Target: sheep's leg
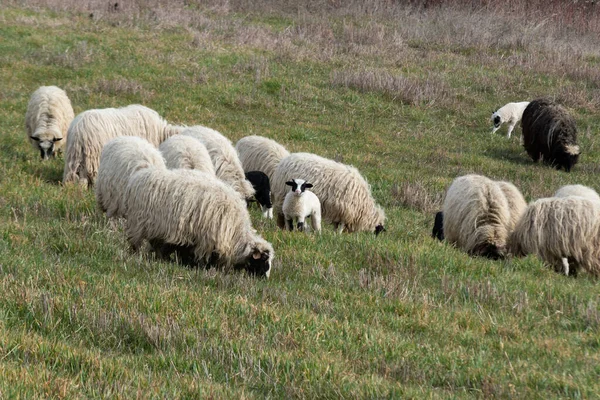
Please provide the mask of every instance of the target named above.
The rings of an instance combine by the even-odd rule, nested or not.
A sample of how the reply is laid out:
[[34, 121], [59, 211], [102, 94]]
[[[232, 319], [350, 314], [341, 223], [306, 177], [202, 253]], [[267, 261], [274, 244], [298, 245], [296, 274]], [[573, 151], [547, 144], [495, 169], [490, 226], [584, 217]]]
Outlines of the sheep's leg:
[[569, 264], [567, 258], [562, 258], [563, 271], [566, 276], [569, 276]]
[[300, 232], [304, 231], [304, 226], [305, 218], [303, 217], [299, 217], [297, 221], [297, 228]]
[[266, 205], [262, 205], [260, 206], [262, 210], [262, 214], [264, 218], [268, 218], [269, 210], [270, 209], [265, 206]]
[[286, 224], [287, 230], [292, 231], [293, 231], [293, 219], [286, 219]]
[[272, 207], [268, 209], [268, 217], [269, 219], [273, 219], [273, 209]]
[[511, 123], [508, 127], [507, 136], [507, 138], [510, 138], [511, 136], [511, 134], [515, 126], [516, 125]]
[[500, 130], [500, 126], [496, 127], [495, 126], [491, 132], [491, 134], [494, 134], [499, 128]]
[[311, 224], [313, 231], [318, 232], [320, 233], [321, 229], [321, 217], [317, 213], [313, 213], [311, 217]]

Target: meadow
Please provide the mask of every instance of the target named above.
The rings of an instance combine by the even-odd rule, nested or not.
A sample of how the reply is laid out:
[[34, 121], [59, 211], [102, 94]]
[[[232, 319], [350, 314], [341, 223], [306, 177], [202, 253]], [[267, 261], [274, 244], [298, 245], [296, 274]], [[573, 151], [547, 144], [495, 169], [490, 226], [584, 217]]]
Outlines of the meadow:
[[[579, 183], [599, 189], [600, 15], [594, 2], [524, 1], [363, 1], [313, 0], [150, 1], [0, 0], [0, 398], [595, 398], [600, 392], [600, 295], [597, 280], [584, 273], [575, 278], [558, 275], [535, 257], [494, 261], [472, 257], [430, 237], [435, 214], [452, 179], [463, 174], [476, 173], [513, 182], [529, 201], [552, 194], [561, 185]], [[212, 270], [194, 270], [129, 251], [122, 222], [109, 221], [96, 207], [93, 190], [62, 185], [63, 157], [43, 163], [25, 138], [24, 117], [30, 94], [41, 85], [57, 85], [67, 91], [75, 111], [140, 103], [156, 110], [171, 123], [214, 127], [234, 142], [251, 133], [273, 138], [290, 150], [311, 152], [356, 166], [370, 182], [374, 196], [387, 212], [386, 232], [377, 237], [369, 232], [338, 235], [327, 225], [321, 236], [282, 231], [252, 208], [253, 225], [276, 249], [270, 280]], [[577, 119], [582, 157], [570, 174], [531, 161], [519, 143], [520, 126], [508, 140], [505, 127], [492, 136], [491, 112], [508, 102], [528, 100], [546, 95], [565, 105]]]

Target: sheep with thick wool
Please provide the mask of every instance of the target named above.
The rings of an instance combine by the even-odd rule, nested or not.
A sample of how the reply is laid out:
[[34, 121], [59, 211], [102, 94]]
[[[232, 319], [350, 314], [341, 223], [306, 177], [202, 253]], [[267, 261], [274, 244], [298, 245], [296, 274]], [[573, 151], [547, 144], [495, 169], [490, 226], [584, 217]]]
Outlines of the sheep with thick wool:
[[214, 167], [216, 176], [223, 181], [231, 186], [245, 199], [251, 199], [255, 192], [253, 186], [246, 178], [240, 161], [237, 153], [230, 140], [215, 130], [202, 126], [195, 126], [184, 129], [181, 133], [183, 136], [189, 136], [198, 140], [207, 148]]
[[494, 112], [492, 114], [490, 119], [493, 123], [494, 127], [491, 133], [493, 134], [500, 128], [503, 123], [508, 123], [507, 138], [510, 138], [513, 130], [522, 117], [523, 113], [525, 109], [529, 104], [529, 102], [512, 102], [505, 105]]
[[149, 168], [136, 172], [130, 179], [125, 192], [128, 214], [126, 224], [126, 234], [133, 249], [138, 250], [145, 239], [156, 247], [161, 245], [174, 246], [190, 253], [197, 264], [247, 270], [251, 274], [269, 277], [274, 253], [272, 245], [258, 235], [252, 227], [249, 215], [245, 203], [234, 189], [210, 174], [185, 169], [169, 170]]
[[243, 168], [245, 172], [254, 171], [260, 171], [264, 173], [272, 180], [276, 168], [281, 160], [290, 154], [284, 147], [275, 141], [261, 136], [254, 135], [244, 137], [237, 142], [235, 146], [239, 156]]
[[321, 208], [319, 199], [314, 193], [306, 189], [313, 188], [312, 184], [301, 179], [296, 178], [286, 182], [286, 185], [291, 186], [291, 190], [286, 194], [282, 207], [287, 229], [291, 231], [293, 230], [294, 221], [296, 221], [298, 230], [303, 232], [304, 228], [304, 222], [306, 218], [310, 217], [312, 230], [320, 233], [321, 229]]
[[516, 256], [524, 256], [528, 254], [534, 254], [553, 267], [555, 271], [572, 276], [576, 276], [580, 267], [595, 276], [600, 276], [600, 202], [579, 196], [543, 198], [530, 204], [509, 238], [508, 245], [509, 251]]
[[136, 136], [144, 138], [156, 147], [166, 139], [181, 131], [182, 127], [170, 125], [155, 111], [142, 105], [131, 105], [126, 107], [88, 110], [76, 116], [70, 125], [68, 131], [63, 178], [63, 183], [79, 183], [83, 185], [92, 186], [96, 178], [100, 156], [104, 145], [111, 139], [121, 136]]
[[581, 197], [587, 199], [591, 201], [595, 201], [600, 203], [600, 195], [593, 189], [589, 187], [582, 185], [576, 184], [578, 185], [567, 185], [560, 188], [557, 191], [554, 195], [554, 197], [567, 197], [572, 196]]
[[124, 193], [130, 177], [136, 172], [145, 168], [151, 168], [166, 169], [165, 161], [159, 151], [145, 139], [133, 136], [122, 136], [111, 140], [104, 146], [101, 154], [95, 188], [95, 194], [98, 206], [110, 218], [126, 217], [126, 205]]
[[575, 121], [565, 108], [547, 99], [536, 99], [529, 104], [524, 111], [522, 119], [523, 145], [528, 154], [534, 162], [542, 160], [558, 169], [564, 168], [568, 173], [578, 161], [581, 151], [577, 143], [577, 130]]
[[453, 181], [446, 194], [442, 209], [443, 217], [443, 234], [445, 240], [472, 255], [488, 257], [493, 259], [504, 258], [506, 251], [506, 242], [510, 233], [526, 207], [526, 203], [522, 195], [515, 186], [507, 182], [496, 182], [486, 177], [478, 175], [466, 175], [457, 178]]
[[42, 86], [33, 93], [29, 101], [25, 117], [26, 132], [31, 145], [36, 149], [40, 151], [40, 156], [44, 160], [54, 157], [56, 152], [61, 152], [66, 141], [69, 125], [74, 118], [74, 112], [70, 100], [65, 91], [58, 87], [54, 86]]
[[286, 182], [295, 177], [301, 177], [314, 185], [314, 194], [321, 200], [322, 219], [333, 224], [339, 232], [371, 231], [378, 234], [384, 230], [385, 215], [383, 210], [373, 199], [370, 186], [357, 169], [353, 167], [309, 153], [293, 153], [281, 160], [275, 171], [271, 185], [272, 193], [274, 200], [274, 211], [277, 215], [277, 222], [279, 227], [284, 228], [284, 216], [282, 208], [285, 197], [288, 192]]
[[168, 169], [193, 169], [213, 175], [215, 175], [215, 170], [209, 153], [206, 147], [198, 140], [190, 136], [176, 135], [169, 138], [160, 144], [159, 149], [165, 160]]

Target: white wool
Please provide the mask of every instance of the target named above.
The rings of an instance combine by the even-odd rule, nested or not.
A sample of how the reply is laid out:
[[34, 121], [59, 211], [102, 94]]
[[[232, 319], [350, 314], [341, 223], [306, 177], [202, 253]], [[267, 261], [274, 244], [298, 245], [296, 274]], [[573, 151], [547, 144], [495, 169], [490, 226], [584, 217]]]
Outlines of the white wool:
[[567, 185], [560, 188], [557, 191], [554, 195], [554, 197], [561, 197], [576, 196], [584, 198], [593, 201], [600, 202], [600, 195], [593, 189], [589, 187], [582, 185], [576, 184], [578, 185]]
[[74, 117], [73, 109], [70, 101], [65, 91], [55, 86], [42, 86], [33, 93], [28, 104], [25, 119], [26, 131], [28, 139], [33, 147], [39, 151], [43, 159], [47, 159], [52, 156], [57, 152], [61, 152], [66, 143], [68, 127]]
[[[318, 197], [308, 189], [302, 192], [290, 190], [285, 197], [282, 209], [288, 229], [292, 230], [294, 222], [300, 224], [304, 224], [306, 218], [311, 217], [311, 226], [314, 231], [319, 232], [321, 231], [321, 206]], [[292, 179], [298, 184], [296, 185], [301, 186], [305, 181], [301, 179]]]
[[159, 149], [165, 159], [166, 164], [168, 169], [193, 169], [213, 175], [215, 175], [215, 170], [209, 153], [206, 147], [198, 140], [190, 136], [178, 135], [174, 135], [160, 144]]
[[234, 188], [244, 199], [250, 199], [254, 194], [254, 189], [250, 182], [245, 179], [245, 175], [237, 153], [230, 140], [215, 130], [202, 126], [193, 126], [185, 129], [180, 133], [183, 135], [193, 137], [201, 142], [207, 149], [211, 158], [215, 171], [217, 177]]
[[97, 203], [100, 209], [106, 213], [108, 217], [127, 217], [124, 194], [128, 181], [132, 174], [142, 169], [151, 167], [162, 169], [166, 169], [165, 163], [160, 152], [145, 139], [133, 136], [122, 136], [111, 140], [105, 145], [102, 151], [95, 188], [95, 192]]
[[63, 177], [63, 183], [77, 182], [84, 185], [93, 185], [96, 178], [100, 156], [103, 146], [111, 139], [121, 136], [136, 136], [144, 138], [156, 147], [167, 138], [179, 132], [184, 128], [170, 125], [155, 111], [142, 105], [132, 105], [121, 108], [95, 109], [86, 111], [76, 116], [69, 126], [65, 159], [65, 167]]
[[252, 135], [242, 138], [237, 142], [235, 147], [237, 151], [244, 170], [244, 172], [255, 171], [261, 171], [269, 177], [269, 181], [273, 179], [273, 175], [277, 166], [281, 160], [290, 154], [284, 147], [275, 141], [261, 136]]
[[513, 130], [517, 123], [521, 120], [523, 113], [529, 102], [512, 102], [508, 103], [493, 113], [491, 117], [492, 123], [496, 116], [500, 117], [500, 123], [492, 129], [492, 134], [496, 132], [500, 128], [503, 123], [508, 123], [507, 138], [510, 138]]

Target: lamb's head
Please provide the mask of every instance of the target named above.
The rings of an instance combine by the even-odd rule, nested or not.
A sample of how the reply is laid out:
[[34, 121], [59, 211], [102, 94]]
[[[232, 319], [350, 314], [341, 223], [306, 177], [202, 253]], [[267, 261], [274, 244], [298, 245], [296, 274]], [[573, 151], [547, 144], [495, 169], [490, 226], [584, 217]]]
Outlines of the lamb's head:
[[286, 185], [291, 186], [291, 192], [292, 192], [297, 196], [302, 196], [302, 195], [305, 191], [305, 189], [314, 187], [311, 183], [309, 183], [302, 179], [293, 179], [291, 180], [286, 182]]
[[250, 274], [255, 276], [268, 278], [270, 275], [273, 257], [274, 257], [274, 252], [272, 246], [262, 238], [258, 238], [257, 240], [250, 244], [247, 248], [245, 260], [242, 265], [237, 265], [236, 268], [245, 270]]
[[40, 151], [40, 155], [43, 160], [46, 160], [55, 156], [55, 149], [56, 143], [62, 140], [62, 133], [49, 130], [47, 131], [39, 132], [35, 132], [30, 138], [32, 145]]
[[502, 121], [500, 115], [498, 115], [497, 111], [496, 111], [492, 113], [491, 118], [490, 118], [493, 123], [495, 128], [497, 128], [501, 125]]
[[375, 225], [374, 232], [376, 236], [380, 233], [386, 231], [385, 226], [384, 228], [385, 216], [384, 210], [378, 205], [375, 205], [374, 212], [373, 220], [375, 221]]

